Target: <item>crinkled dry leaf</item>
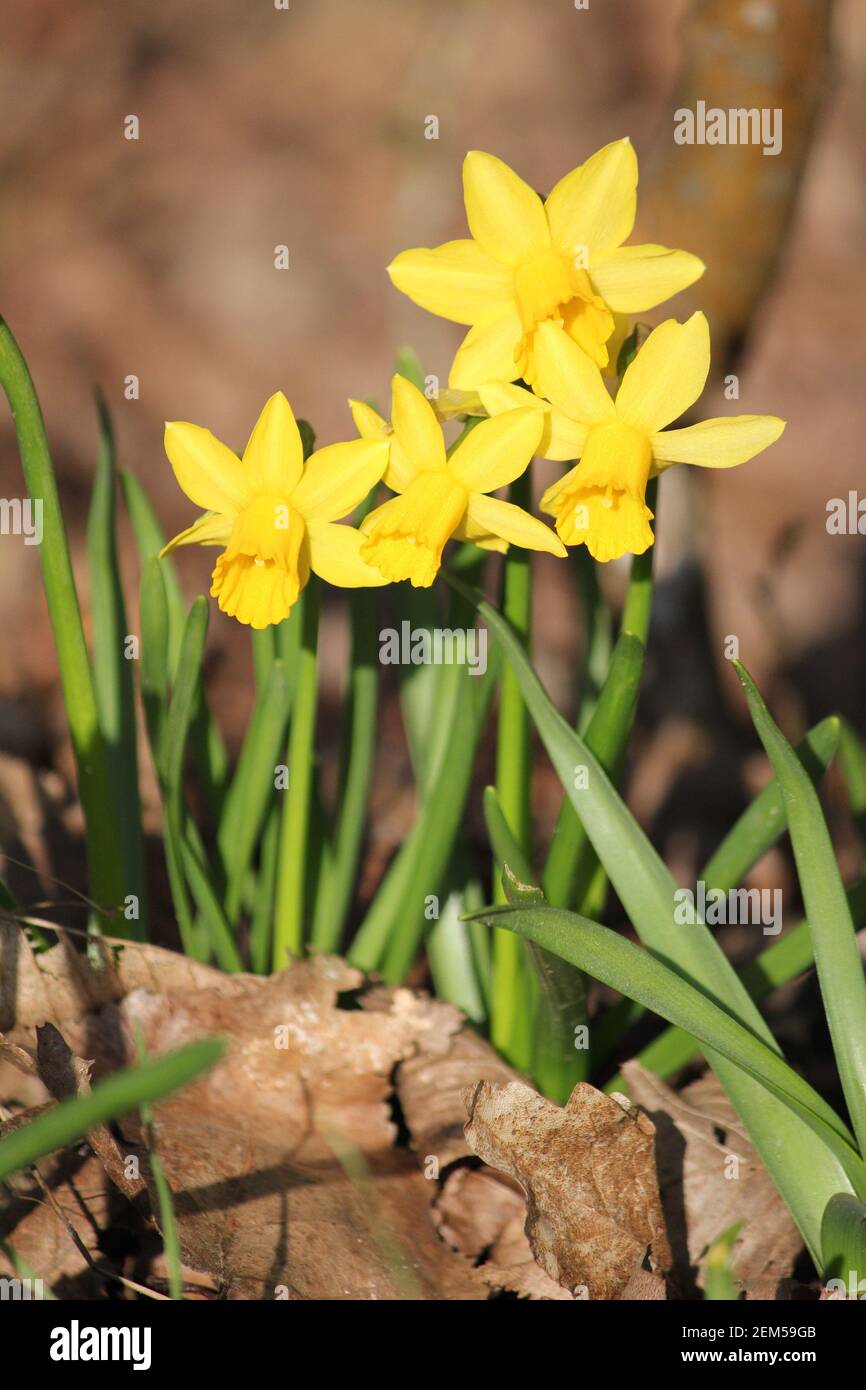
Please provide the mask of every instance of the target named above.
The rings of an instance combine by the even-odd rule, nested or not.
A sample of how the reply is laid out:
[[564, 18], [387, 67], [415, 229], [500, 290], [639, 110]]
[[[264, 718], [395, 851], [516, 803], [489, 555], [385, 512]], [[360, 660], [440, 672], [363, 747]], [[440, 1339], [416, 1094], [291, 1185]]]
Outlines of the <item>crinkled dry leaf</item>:
[[743, 1223], [732, 1255], [732, 1272], [739, 1281], [779, 1282], [789, 1277], [803, 1244], [800, 1234], [718, 1081], [709, 1072], [678, 1093], [635, 1061], [630, 1061], [622, 1067], [633, 1099], [647, 1111], [655, 1125], [659, 1180], [674, 1258], [675, 1277], [682, 1294], [694, 1296], [703, 1283], [703, 1261], [709, 1244], [737, 1222]]
[[[361, 974], [335, 958], [317, 957], [270, 978], [226, 975], [152, 947], [103, 948], [103, 968], [97, 972], [67, 941], [35, 957], [22, 934], [14, 941], [2, 940], [18, 991], [7, 984], [2, 1004], [4, 1023], [15, 1042], [32, 1045], [34, 1025], [53, 1021], [73, 1050], [95, 1059], [95, 1076], [135, 1060], [138, 1030], [151, 1056], [204, 1036], [221, 1035], [228, 1043], [225, 1058], [208, 1076], [154, 1108], [156, 1145], [174, 1197], [181, 1245], [187, 1264], [211, 1273], [227, 1297], [485, 1299], [489, 1292], [471, 1263], [438, 1239], [430, 1208], [439, 1186], [425, 1179], [400, 1137], [392, 1112], [394, 1070], [424, 1047], [444, 1050], [465, 1025], [457, 1011], [404, 990], [372, 991], [368, 1007], [357, 1008], [354, 995], [364, 983]], [[138, 1117], [129, 1115], [122, 1123], [129, 1143], [141, 1139]], [[140, 1162], [157, 1212], [146, 1155]], [[338, 995], [352, 991], [351, 1007], [339, 1008]]]
[[570, 1290], [579, 1290], [592, 1299], [617, 1299], [649, 1251], [655, 1267], [668, 1269], [670, 1256], [656, 1178], [653, 1124], [627, 1102], [603, 1094], [585, 1083], [576, 1087], [564, 1108], [551, 1103], [520, 1082], [502, 1086], [484, 1082], [475, 1086], [467, 1096], [469, 1119], [465, 1133], [473, 1151], [493, 1167], [514, 1176], [527, 1195], [526, 1232], [537, 1260], [551, 1277]]
[[526, 1202], [520, 1186], [505, 1175], [487, 1168], [475, 1169], [461, 1165], [448, 1174], [435, 1207], [434, 1215], [440, 1234], [450, 1245], [476, 1260], [486, 1256], [480, 1267], [481, 1276], [492, 1289], [509, 1291], [533, 1300], [573, 1301], [573, 1295], [553, 1280], [536, 1261], [525, 1232]]

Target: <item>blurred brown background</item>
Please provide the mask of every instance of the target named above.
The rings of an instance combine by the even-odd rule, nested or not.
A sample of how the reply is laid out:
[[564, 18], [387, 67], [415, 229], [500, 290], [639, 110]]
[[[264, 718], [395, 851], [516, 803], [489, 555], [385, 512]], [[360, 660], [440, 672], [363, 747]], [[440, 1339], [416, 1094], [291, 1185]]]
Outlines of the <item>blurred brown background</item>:
[[[353, 434], [344, 398], [369, 395], [385, 402], [396, 349], [409, 342], [444, 381], [461, 329], [425, 314], [392, 289], [383, 268], [399, 249], [465, 235], [459, 164], [469, 147], [497, 152], [542, 191], [606, 141], [630, 134], [642, 166], [638, 237], [686, 247], [708, 260], [707, 277], [661, 313], [708, 309], [720, 368], [740, 374], [738, 403], [709, 388], [700, 413], [774, 412], [790, 421], [784, 440], [765, 456], [728, 475], [669, 474], [663, 486], [657, 644], [646, 709], [646, 752], [632, 780], [636, 810], [653, 821], [683, 767], [704, 776], [713, 721], [743, 718], [722, 666], [723, 636], [737, 634], [743, 659], [774, 692], [790, 733], [835, 706], [860, 721], [866, 679], [862, 638], [863, 538], [827, 536], [824, 507], [862, 479], [864, 242], [863, 151], [866, 9], [854, 0], [592, 0], [585, 11], [566, 0], [298, 0], [283, 11], [270, 0], [209, 0], [208, 4], [97, 0], [4, 0], [0, 7], [1, 310], [20, 340], [41, 394], [78, 562], [96, 442], [92, 387], [100, 383], [115, 413], [121, 463], [145, 482], [169, 534], [189, 523], [193, 510], [176, 488], [160, 444], [164, 419], [192, 419], [241, 447], [267, 394], [281, 387], [326, 443]], [[53, 653], [34, 550], [9, 537], [0, 546], [0, 746], [42, 754], [63, 729]], [[701, 98], [709, 105], [784, 107], [784, 150], [774, 159], [751, 147], [675, 147], [673, 110]], [[547, 680], [566, 705], [573, 696], [575, 606], [566, 569], [540, 567], [538, 658]], [[216, 705], [235, 744], [251, 698], [246, 633], [215, 614], [210, 641]], [[0, 492], [17, 497], [22, 487], [11, 422], [0, 418]], [[205, 588], [213, 554], [195, 550], [179, 557], [190, 595]], [[343, 655], [336, 625], [324, 650], [325, 678], [333, 680]], [[133, 594], [137, 568], [126, 530], [123, 551]], [[290, 270], [274, 269], [275, 245], [289, 246]], [[140, 400], [123, 399], [127, 375], [139, 376]], [[124, 139], [126, 116], [139, 117], [140, 139]], [[425, 139], [427, 116], [439, 118], [439, 140]]]

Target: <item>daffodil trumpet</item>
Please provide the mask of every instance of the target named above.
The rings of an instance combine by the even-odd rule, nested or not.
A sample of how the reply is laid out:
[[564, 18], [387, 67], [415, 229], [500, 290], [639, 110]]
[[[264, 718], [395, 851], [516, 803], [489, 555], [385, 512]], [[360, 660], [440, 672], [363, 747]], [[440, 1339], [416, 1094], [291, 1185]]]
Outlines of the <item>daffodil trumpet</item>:
[[646, 502], [647, 481], [676, 463], [727, 469], [750, 459], [779, 439], [786, 424], [776, 416], [750, 415], [710, 419], [681, 428], [668, 429], [702, 394], [710, 367], [710, 343], [707, 319], [698, 311], [684, 325], [671, 318], [654, 329], [626, 369], [614, 400], [610, 395], [599, 370], [575, 344], [549, 324], [539, 326], [536, 349], [539, 388], [545, 400], [518, 386], [495, 382], [481, 388], [482, 400], [491, 415], [534, 406], [544, 420], [539, 451], [544, 458], [580, 462], [544, 492], [539, 506], [554, 518], [557, 532], [566, 545], [585, 544], [594, 558], [605, 563], [628, 553], [639, 555], [653, 544], [652, 513]]
[[388, 460], [384, 483], [397, 494], [371, 512], [362, 523], [361, 558], [391, 582], [409, 580], [413, 587], [430, 587], [440, 569], [444, 547], [451, 538], [472, 542], [482, 548], [504, 551], [509, 544], [562, 556], [566, 550], [551, 528], [516, 505], [488, 495], [518, 478], [527, 468], [539, 442], [544, 422], [535, 408], [520, 408], [483, 421], [464, 434], [451, 452], [447, 451], [440, 423], [429, 401], [413, 384], [398, 374], [392, 381], [392, 420], [390, 425], [362, 402], [349, 401], [361, 436], [373, 442], [387, 440]]

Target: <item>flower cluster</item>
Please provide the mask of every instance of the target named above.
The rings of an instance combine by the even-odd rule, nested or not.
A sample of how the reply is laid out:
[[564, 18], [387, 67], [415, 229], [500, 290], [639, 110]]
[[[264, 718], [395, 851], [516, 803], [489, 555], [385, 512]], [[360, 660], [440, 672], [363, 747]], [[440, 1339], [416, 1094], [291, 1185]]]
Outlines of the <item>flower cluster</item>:
[[[668, 429], [702, 394], [710, 366], [709, 329], [702, 312], [682, 324], [671, 318], [653, 329], [616, 384], [614, 368], [632, 316], [652, 308], [698, 280], [705, 267], [690, 253], [653, 244], [626, 246], [636, 215], [637, 160], [628, 139], [608, 145], [558, 182], [546, 200], [493, 155], [472, 151], [464, 161], [464, 194], [470, 238], [402, 252], [388, 268], [394, 285], [426, 310], [470, 327], [450, 369], [448, 407], [437, 409], [400, 375], [393, 379], [390, 423], [361, 401], [349, 402], [360, 438], [322, 448], [306, 460], [289, 401], [279, 392], [267, 402], [241, 459], [206, 430], [186, 422], [166, 425], [166, 450], [181, 488], [205, 513], [166, 547], [195, 543], [225, 547], [213, 571], [211, 592], [223, 611], [258, 629], [285, 619], [312, 571], [339, 587], [355, 587], [409, 580], [414, 587], [432, 585], [451, 537], [498, 551], [513, 545], [565, 556], [566, 546], [584, 544], [599, 562], [642, 553], [654, 542], [646, 493], [648, 479], [675, 463], [724, 468], [744, 462], [774, 442], [785, 428], [778, 417], [746, 415]], [[555, 531], [523, 509], [491, 495], [524, 474], [535, 454], [554, 461], [579, 461], [541, 496], [541, 509], [554, 519]], [[453, 448], [447, 450], [441, 421], [455, 412], [454, 400], [486, 418], [471, 420]], [[380, 481], [395, 495], [368, 513], [358, 529], [342, 523]]]

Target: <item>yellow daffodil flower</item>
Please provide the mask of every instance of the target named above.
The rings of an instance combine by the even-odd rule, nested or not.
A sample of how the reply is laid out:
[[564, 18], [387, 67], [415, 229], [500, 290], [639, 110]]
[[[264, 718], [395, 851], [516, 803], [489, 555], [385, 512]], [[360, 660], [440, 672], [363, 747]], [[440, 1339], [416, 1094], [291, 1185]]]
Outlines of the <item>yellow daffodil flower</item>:
[[[541, 436], [544, 420], [535, 409], [517, 409], [476, 425], [447, 455], [442, 430], [428, 399], [403, 377], [395, 376], [392, 382], [392, 419], [385, 483], [398, 494], [371, 512], [362, 524], [361, 558], [378, 569], [390, 581], [410, 580], [414, 587], [430, 587], [439, 569], [444, 546], [451, 537], [502, 550], [510, 543], [563, 556], [566, 550], [550, 528], [515, 505], [486, 495], [513, 481], [527, 468]], [[372, 441], [386, 437], [388, 426], [373, 410], [359, 402], [350, 402], [358, 428]]]
[[654, 329], [624, 374], [615, 401], [611, 399], [597, 367], [568, 338], [549, 323], [539, 326], [536, 349], [540, 390], [550, 405], [515, 385], [491, 384], [480, 391], [489, 414], [534, 407], [544, 421], [540, 452], [546, 458], [560, 460], [579, 458], [580, 462], [542, 494], [540, 508], [556, 518], [556, 531], [567, 545], [585, 544], [597, 561], [609, 561], [629, 552], [640, 555], [653, 543], [652, 514], [644, 501], [648, 479], [678, 462], [713, 468], [731, 468], [757, 455], [780, 437], [786, 422], [774, 416], [748, 415], [711, 419], [679, 429], [665, 429], [697, 400], [704, 388], [710, 365], [709, 329], [705, 315], [696, 312], [684, 325], [671, 318]]
[[326, 446], [304, 461], [300, 435], [288, 399], [279, 391], [266, 402], [241, 459], [208, 430], [190, 423], [168, 422], [165, 429], [165, 448], [179, 485], [190, 499], [206, 513], [166, 545], [163, 555], [177, 546], [195, 543], [226, 547], [213, 569], [211, 593], [223, 612], [256, 629], [285, 620], [312, 572], [340, 588], [380, 585], [387, 581], [360, 558], [361, 533], [337, 522], [351, 512], [382, 476], [388, 460], [388, 444], [382, 440], [358, 440]]
[[400, 253], [387, 269], [395, 286], [423, 308], [471, 328], [455, 357], [449, 380], [453, 388], [474, 389], [491, 380], [512, 381], [519, 377], [536, 386], [535, 345], [539, 324], [554, 323], [602, 369], [609, 363], [608, 344], [616, 328], [614, 316], [644, 312], [690, 285], [703, 273], [704, 264], [694, 255], [653, 244], [623, 247], [634, 225], [638, 175], [637, 160], [629, 139], [610, 143], [558, 182], [545, 201], [507, 165], [491, 154], [470, 151], [463, 165], [466, 214], [472, 239], [451, 241], [435, 249], [418, 248]]

